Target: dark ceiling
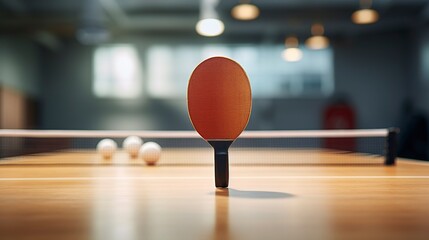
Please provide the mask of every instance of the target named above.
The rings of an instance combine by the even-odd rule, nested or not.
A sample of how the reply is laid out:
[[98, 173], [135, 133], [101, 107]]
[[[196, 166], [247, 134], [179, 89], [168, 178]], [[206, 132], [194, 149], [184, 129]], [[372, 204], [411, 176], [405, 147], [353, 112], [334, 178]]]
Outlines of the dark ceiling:
[[[371, 25], [362, 26], [353, 24], [350, 19], [352, 12], [359, 8], [359, 0], [255, 0], [251, 2], [260, 7], [261, 15], [257, 20], [243, 22], [235, 20], [229, 15], [233, 6], [239, 2], [238, 0], [220, 0], [217, 10], [221, 18], [225, 23], [225, 36], [232, 38], [247, 36], [284, 35], [289, 34], [306, 35], [310, 34], [310, 25], [315, 22], [321, 22], [325, 25], [326, 35], [356, 35], [371, 32], [410, 28], [417, 25], [425, 24], [429, 18], [429, 0], [373, 0], [373, 7], [380, 12], [380, 21]], [[199, 16], [199, 1], [195, 0], [94, 0], [99, 4], [105, 24], [114, 35], [129, 35], [142, 33], [172, 35], [176, 34], [187, 35], [195, 35], [195, 26]], [[82, 13], [89, 0], [0, 0], [0, 33], [7, 34], [33, 34], [39, 32], [46, 32], [64, 38], [73, 36], [82, 18]]]

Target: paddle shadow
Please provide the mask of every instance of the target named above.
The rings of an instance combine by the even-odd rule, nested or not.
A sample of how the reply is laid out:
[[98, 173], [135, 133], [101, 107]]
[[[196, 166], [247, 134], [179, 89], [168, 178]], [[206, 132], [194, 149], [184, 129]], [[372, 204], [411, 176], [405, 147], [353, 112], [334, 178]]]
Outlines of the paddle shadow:
[[226, 189], [228, 190], [219, 189], [218, 188], [214, 194], [214, 195], [222, 197], [242, 198], [253, 199], [281, 199], [294, 197], [294, 195], [289, 193], [280, 192], [266, 191], [257, 191], [239, 190], [231, 188]]

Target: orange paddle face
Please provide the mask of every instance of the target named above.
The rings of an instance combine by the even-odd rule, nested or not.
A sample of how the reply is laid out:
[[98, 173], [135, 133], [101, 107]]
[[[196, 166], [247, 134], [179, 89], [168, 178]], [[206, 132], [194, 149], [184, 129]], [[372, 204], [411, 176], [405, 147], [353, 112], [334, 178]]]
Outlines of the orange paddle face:
[[250, 117], [251, 107], [251, 90], [249, 81], [244, 71], [239, 64], [230, 59], [222, 57], [214, 57], [206, 60], [199, 64], [193, 72], [189, 81], [187, 98], [188, 102], [188, 110], [191, 121], [197, 132], [214, 148], [215, 154], [215, 186], [224, 188], [228, 186], [229, 176], [228, 150], [233, 141], [239, 136], [246, 126]]
[[249, 81], [247, 75], [239, 64], [230, 59], [222, 57], [214, 57], [206, 60], [199, 64], [193, 72], [189, 81], [187, 97], [188, 103], [188, 110], [191, 121], [196, 131], [207, 141], [216, 140], [235, 140], [245, 128], [248, 122], [251, 111], [251, 90]]

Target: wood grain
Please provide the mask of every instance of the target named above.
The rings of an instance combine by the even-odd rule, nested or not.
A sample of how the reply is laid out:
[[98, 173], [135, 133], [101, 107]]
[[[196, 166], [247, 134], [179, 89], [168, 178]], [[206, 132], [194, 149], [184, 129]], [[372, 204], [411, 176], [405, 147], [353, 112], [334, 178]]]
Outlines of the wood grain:
[[[309, 155], [318, 155], [319, 164], [280, 164], [268, 165], [256, 164], [245, 165], [244, 159], [253, 157], [254, 153], [242, 150], [234, 152], [236, 158], [243, 159], [231, 166], [231, 187], [226, 190], [218, 190], [213, 187], [213, 166], [203, 158], [212, 158], [210, 149], [188, 149], [186, 153], [178, 149], [165, 149], [159, 167], [147, 167], [138, 160], [129, 160], [124, 153], [118, 153], [112, 161], [103, 162], [96, 154], [89, 152], [61, 152], [0, 160], [0, 239], [203, 239], [426, 239], [429, 233], [429, 164], [400, 160], [395, 167], [387, 167], [380, 164], [357, 164], [356, 156], [340, 154], [336, 157], [345, 162], [348, 156], [350, 164], [321, 164], [333, 157], [332, 152], [307, 151]], [[285, 156], [300, 155], [305, 153], [272, 152], [268, 150], [262, 155], [282, 161]], [[202, 157], [203, 164], [192, 164]]]

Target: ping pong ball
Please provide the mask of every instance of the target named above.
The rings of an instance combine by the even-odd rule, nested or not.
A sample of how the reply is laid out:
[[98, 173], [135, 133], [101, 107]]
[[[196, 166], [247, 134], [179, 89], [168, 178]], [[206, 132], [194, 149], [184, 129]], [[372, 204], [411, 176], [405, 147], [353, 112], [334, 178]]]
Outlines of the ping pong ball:
[[139, 153], [140, 155], [146, 163], [148, 165], [155, 165], [160, 158], [161, 154], [161, 150], [162, 150], [160, 145], [154, 142], [146, 142], [148, 143], [144, 143], [140, 149]]
[[117, 146], [116, 142], [111, 139], [102, 139], [97, 145], [97, 151], [106, 159], [111, 158], [115, 152], [117, 148]]
[[123, 149], [133, 158], [137, 157], [139, 152], [139, 150], [143, 143], [143, 141], [140, 137], [136, 136], [128, 136], [123, 142]]

